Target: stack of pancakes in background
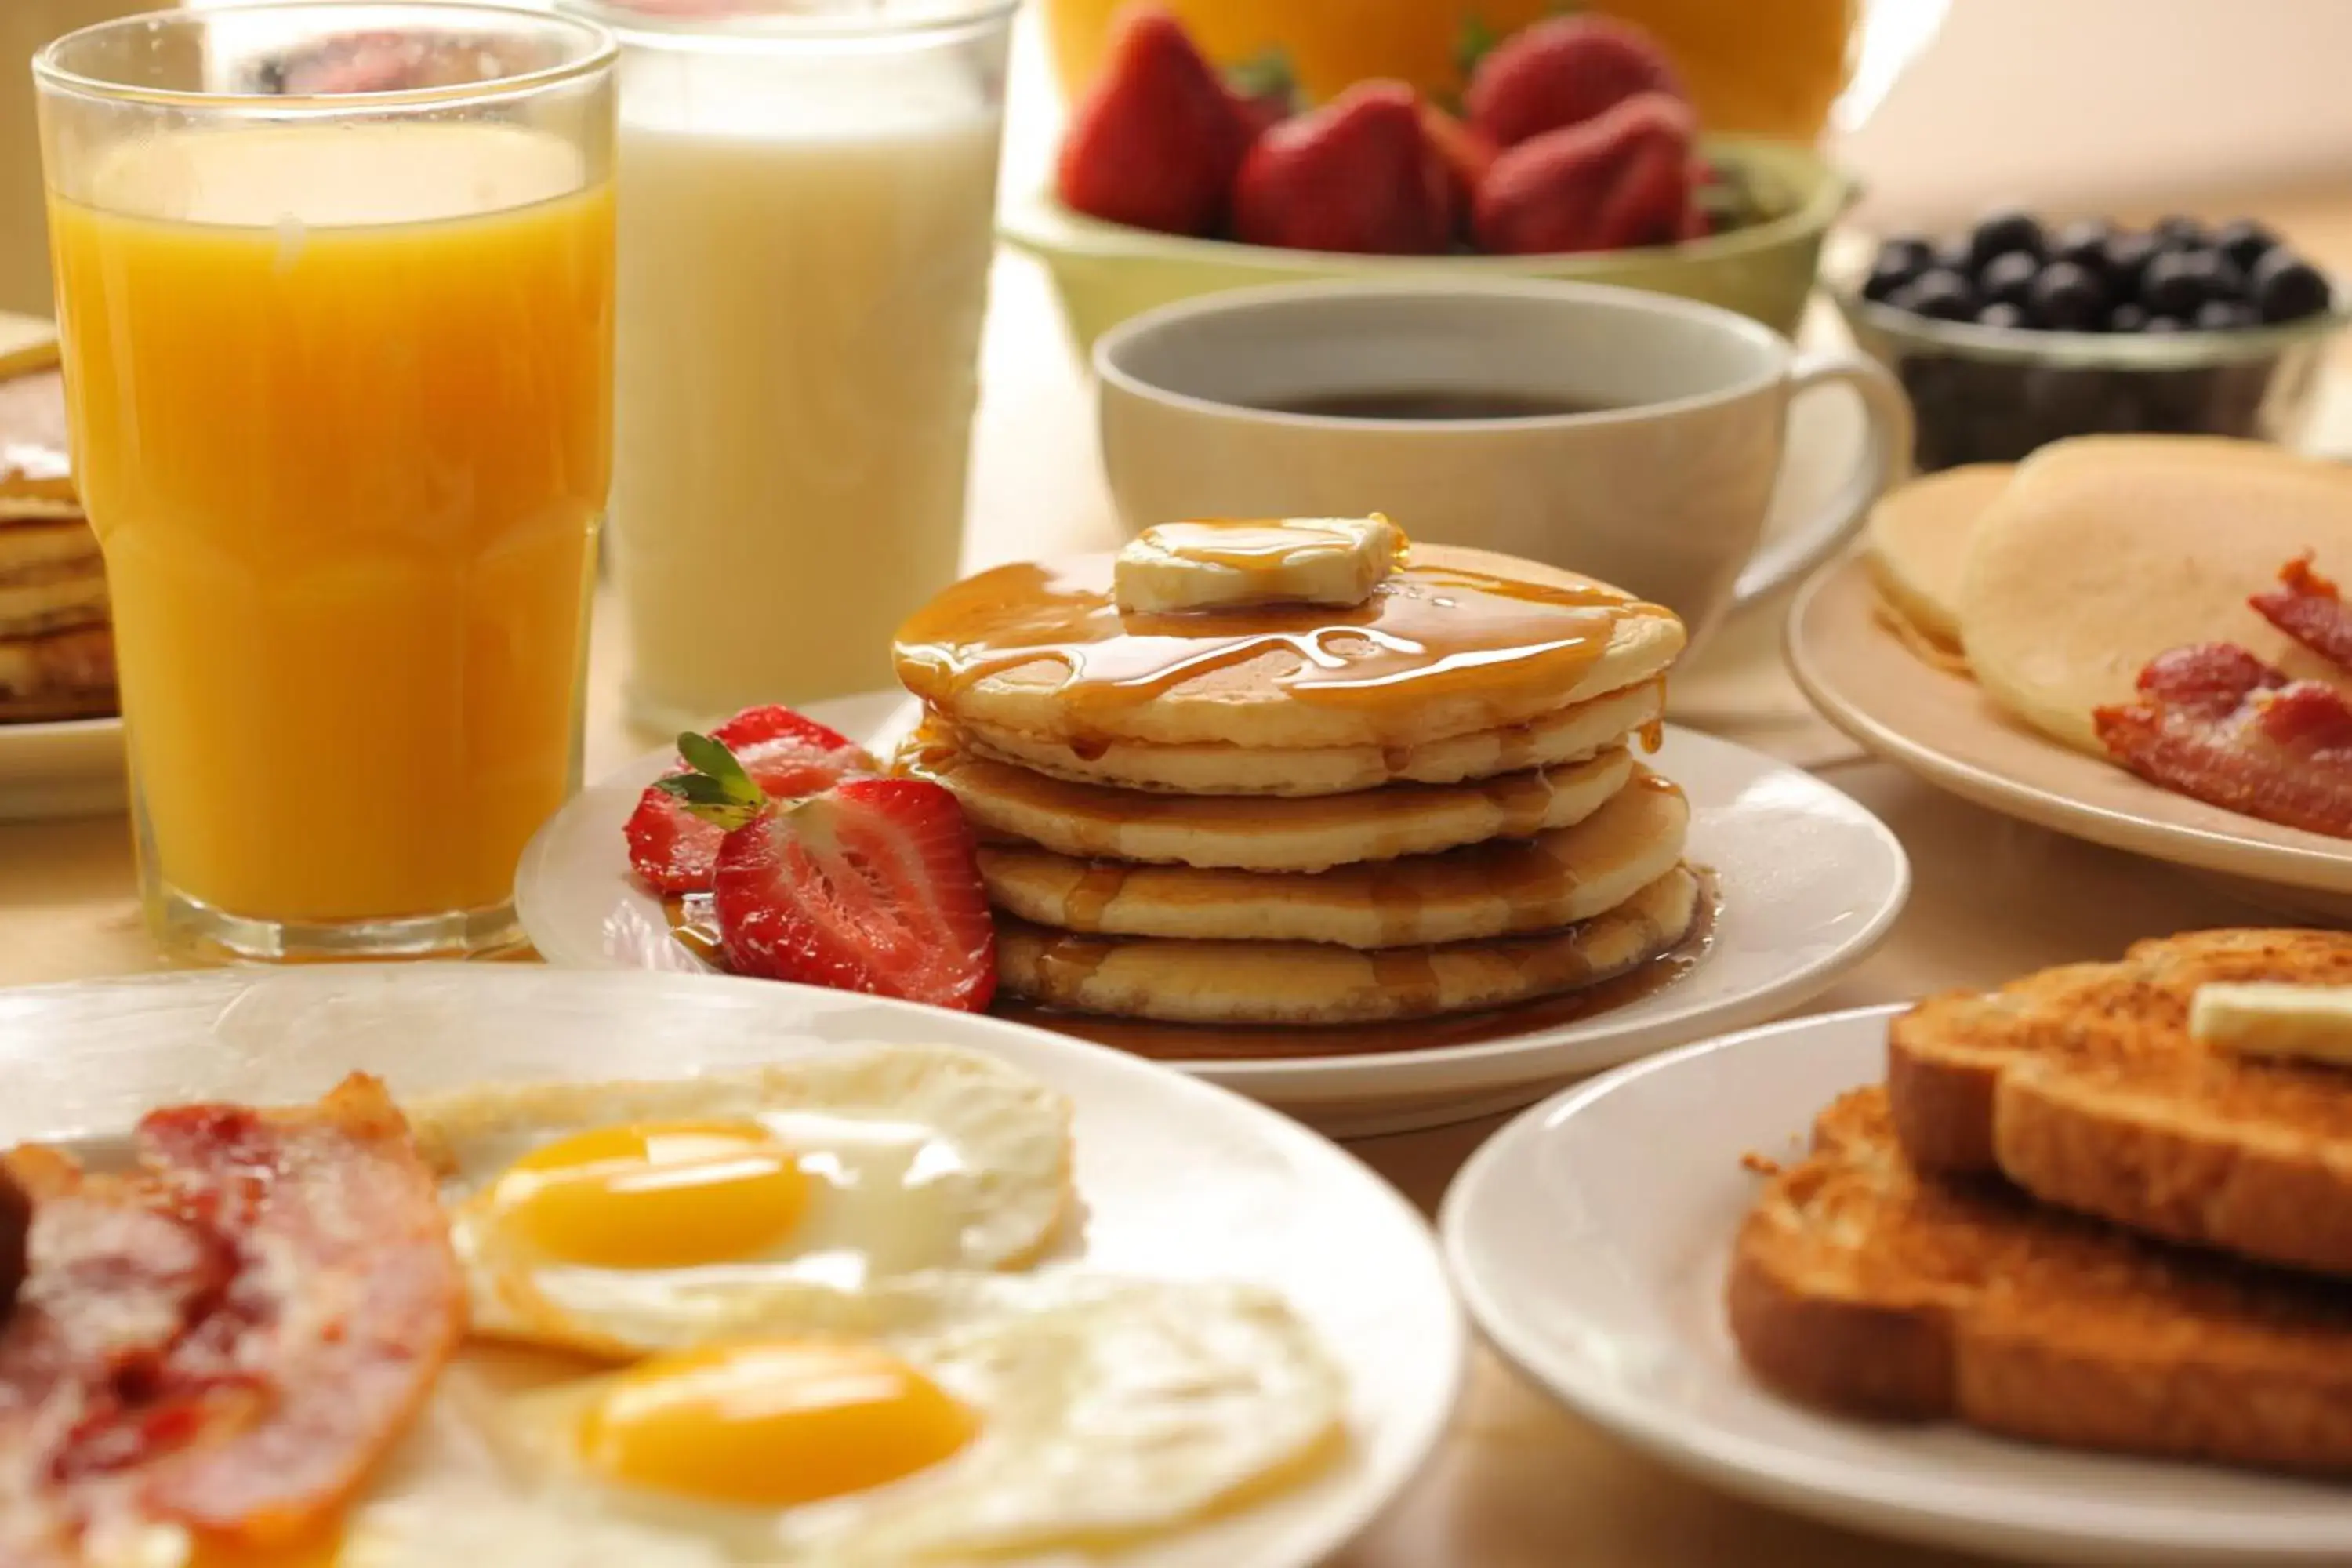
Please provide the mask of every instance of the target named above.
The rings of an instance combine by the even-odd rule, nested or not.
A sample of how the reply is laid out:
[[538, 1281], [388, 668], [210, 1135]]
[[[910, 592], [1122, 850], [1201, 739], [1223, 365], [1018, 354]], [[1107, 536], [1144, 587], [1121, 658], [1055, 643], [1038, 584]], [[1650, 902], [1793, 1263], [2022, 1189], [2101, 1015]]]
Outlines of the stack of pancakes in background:
[[107, 586], [97, 540], [83, 514], [68, 465], [62, 377], [55, 367], [37, 359], [0, 381], [0, 723], [91, 718], [117, 711], [116, 682]]
[[1633, 969], [1679, 945], [1702, 918], [1700, 880], [1683, 862], [1687, 803], [1634, 754], [1664, 710], [1663, 676], [1684, 645], [1672, 613], [1567, 573], [1480, 552], [1419, 546], [1359, 610], [1294, 605], [1144, 615], [1119, 611], [1109, 555], [997, 569], [953, 587], [909, 621], [896, 647], [900, 678], [928, 706], [899, 766], [953, 790], [982, 838], [982, 869], [998, 914], [1003, 985], [1011, 995], [1071, 1012], [1191, 1024], [1362, 1024], [1475, 1012], [1573, 990]]

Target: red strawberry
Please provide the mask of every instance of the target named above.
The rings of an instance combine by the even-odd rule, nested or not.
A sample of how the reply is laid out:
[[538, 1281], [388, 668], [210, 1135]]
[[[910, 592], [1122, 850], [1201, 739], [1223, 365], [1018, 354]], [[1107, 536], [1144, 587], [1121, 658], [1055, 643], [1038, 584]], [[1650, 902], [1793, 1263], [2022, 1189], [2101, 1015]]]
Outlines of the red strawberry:
[[[875, 771], [874, 759], [845, 737], [788, 709], [772, 706], [746, 710], [712, 731], [770, 798], [790, 799], [823, 791], [845, 776]], [[646, 788], [625, 828], [633, 868], [651, 888], [667, 894], [709, 889], [724, 830], [693, 816], [678, 799], [656, 786]], [[688, 771], [682, 762], [670, 777]]]
[[1424, 137], [1447, 166], [1454, 212], [1465, 222], [1475, 206], [1475, 194], [1500, 152], [1490, 137], [1426, 100], [1419, 106]]
[[1672, 66], [1654, 38], [1634, 26], [1602, 16], [1579, 15], [1540, 22], [1516, 34], [1479, 60], [1464, 98], [1470, 121], [1506, 149], [1550, 131], [1591, 120], [1637, 94], [1658, 90], [1681, 99], [1683, 90]]
[[1713, 223], [1703, 205], [1694, 198], [1686, 205], [1677, 224], [1674, 238], [1680, 243], [1710, 237], [1714, 231]]
[[1260, 138], [1242, 166], [1233, 196], [1235, 237], [1248, 243], [1309, 250], [1381, 254], [1433, 254], [1451, 247], [1454, 210], [1447, 166], [1423, 131], [1418, 97], [1402, 82], [1359, 82], [1325, 107], [1279, 125]]
[[1504, 152], [1480, 189], [1474, 226], [1481, 248], [1499, 255], [1606, 250], [1671, 242], [1680, 234], [1692, 197], [1690, 154], [1695, 125], [1687, 105], [1664, 93], [1646, 93], [1625, 101], [1596, 120], [1550, 132]]
[[1200, 235], [1217, 226], [1234, 178], [1256, 128], [1171, 14], [1159, 5], [1146, 5], [1123, 12], [1103, 71], [1076, 111], [1059, 157], [1058, 187], [1063, 202], [1075, 210], [1107, 220], [1171, 234]]
[[723, 951], [732, 972], [976, 1011], [986, 1008], [997, 984], [994, 931], [976, 859], [976, 838], [952, 793], [928, 780], [856, 777], [796, 805], [772, 810], [724, 837], [712, 891]]

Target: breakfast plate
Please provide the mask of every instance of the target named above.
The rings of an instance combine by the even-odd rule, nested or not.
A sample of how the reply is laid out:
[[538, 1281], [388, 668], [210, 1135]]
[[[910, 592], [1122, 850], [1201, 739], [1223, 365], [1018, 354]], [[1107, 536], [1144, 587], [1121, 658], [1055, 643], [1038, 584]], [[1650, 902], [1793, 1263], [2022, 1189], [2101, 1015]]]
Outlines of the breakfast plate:
[[1806, 586], [1790, 610], [1787, 631], [1788, 663], [1797, 681], [1827, 718], [1860, 743], [1934, 784], [1983, 806], [2074, 837], [2255, 886], [2243, 889], [2266, 901], [2336, 919], [2352, 910], [2352, 847], [2339, 839], [2261, 821], [2165, 790], [2114, 765], [2049, 741], [2002, 716], [1968, 678], [1932, 667], [1915, 656], [1879, 619], [1877, 593], [1865, 563], [1853, 557], [1825, 569]]
[[0, 724], [0, 821], [39, 819], [108, 813], [122, 809], [127, 797], [123, 728], [118, 717], [62, 721]]
[[1465, 1332], [1425, 1223], [1386, 1184], [1318, 1137], [1239, 1098], [1110, 1052], [1000, 1021], [797, 986], [646, 974], [563, 973], [530, 966], [354, 966], [279, 972], [217, 972], [15, 990], [0, 997], [0, 1060], [11, 1088], [0, 1140], [82, 1138], [96, 1149], [151, 1108], [199, 1095], [278, 1104], [321, 1093], [354, 1068], [376, 1072], [403, 1099], [503, 1082], [677, 1078], [840, 1058], [848, 1046], [931, 1046], [975, 1050], [1041, 1080], [1074, 1105], [1076, 1222], [1033, 1279], [1066, 1266], [1170, 1281], [1225, 1280], [1268, 1287], [1288, 1300], [1341, 1370], [1347, 1391], [1348, 1450], [1318, 1479], [1121, 1555], [1137, 1568], [1208, 1568], [1232, 1563], [1304, 1565], [1319, 1561], [1356, 1532], [1414, 1471], [1448, 1418], [1464, 1362]]
[[[1504, 1037], [1416, 1048], [1247, 1058], [1176, 1058], [1171, 1064], [1347, 1136], [1435, 1125], [1521, 1106], [1560, 1081], [1692, 1038], [1762, 1021], [1801, 1005], [1865, 957], [1890, 929], [1908, 893], [1909, 868], [1899, 842], [1862, 806], [1813, 776], [1725, 741], [1668, 725], [1654, 767], [1681, 784], [1693, 807], [1686, 858], [1712, 872], [1720, 906], [1703, 957], [1678, 979], [1604, 1011], [1535, 1026]], [[621, 830], [645, 785], [672, 764], [667, 752], [646, 756], [583, 793], [545, 826], [526, 852], [518, 876], [517, 907], [530, 939], [549, 963], [575, 968], [704, 971], [702, 962], [673, 938], [662, 903], [631, 877]], [[898, 693], [878, 693], [811, 707], [809, 716], [883, 751], [915, 721], [917, 706]]]
[[1731, 1239], [1758, 1187], [1743, 1154], [1787, 1155], [1826, 1100], [1884, 1072], [1888, 1007], [1794, 1021], [1690, 1047], [1566, 1091], [1517, 1119], [1472, 1157], [1445, 1198], [1441, 1223], [1448, 1260], [1472, 1314], [1498, 1350], [1575, 1411], [1664, 1460], [1728, 1490], [1840, 1524], [1946, 1547], [2051, 1563], [2311, 1564], [2352, 1561], [2352, 1491], [2262, 1475], [2059, 1451], [1943, 1426], [1881, 1426], [1819, 1416], [1769, 1394], [1744, 1373], [1724, 1320], [1722, 1299]]

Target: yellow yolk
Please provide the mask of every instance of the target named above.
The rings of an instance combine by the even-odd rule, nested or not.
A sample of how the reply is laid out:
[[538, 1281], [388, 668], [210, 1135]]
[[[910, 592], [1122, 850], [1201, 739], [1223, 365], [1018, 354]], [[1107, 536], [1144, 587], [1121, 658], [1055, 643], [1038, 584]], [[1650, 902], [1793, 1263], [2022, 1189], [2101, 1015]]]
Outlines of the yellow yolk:
[[876, 1348], [849, 1344], [753, 1342], [708, 1346], [648, 1360], [624, 1373], [583, 1416], [578, 1432], [582, 1458], [599, 1476], [632, 1486], [741, 1506], [786, 1507], [860, 1490], [903, 1478], [951, 1457], [977, 1434], [977, 1417], [919, 1372]]
[[191, 1552], [182, 1568], [336, 1568], [343, 1533], [339, 1521], [304, 1533], [299, 1539], [267, 1546], [248, 1544], [203, 1531], [191, 1537]]
[[514, 1163], [491, 1190], [490, 1204], [508, 1224], [548, 1258], [619, 1270], [677, 1268], [756, 1257], [795, 1229], [808, 1203], [807, 1183], [792, 1152], [752, 1121], [632, 1124], [588, 1131], [539, 1148]]

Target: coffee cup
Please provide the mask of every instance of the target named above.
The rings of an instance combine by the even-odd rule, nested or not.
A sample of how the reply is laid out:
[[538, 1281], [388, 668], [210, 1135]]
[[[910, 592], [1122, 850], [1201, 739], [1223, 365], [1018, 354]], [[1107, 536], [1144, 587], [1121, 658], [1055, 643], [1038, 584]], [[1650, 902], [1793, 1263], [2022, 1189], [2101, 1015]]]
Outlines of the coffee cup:
[[[1129, 531], [1185, 518], [1389, 514], [1411, 537], [1510, 553], [1599, 577], [1675, 610], [1697, 644], [1730, 610], [1767, 596], [1836, 552], [1908, 458], [1912, 416], [1896, 381], [1860, 353], [1801, 351], [1767, 328], [1728, 310], [1662, 295], [1603, 286], [1530, 280], [1490, 283], [1339, 282], [1279, 286], [1202, 296], [1136, 316], [1100, 338], [1094, 351], [1102, 447], [1112, 495]], [[1850, 470], [1814, 511], [1765, 539], [1794, 400], [1834, 387], [1859, 399], [1867, 429]]]

